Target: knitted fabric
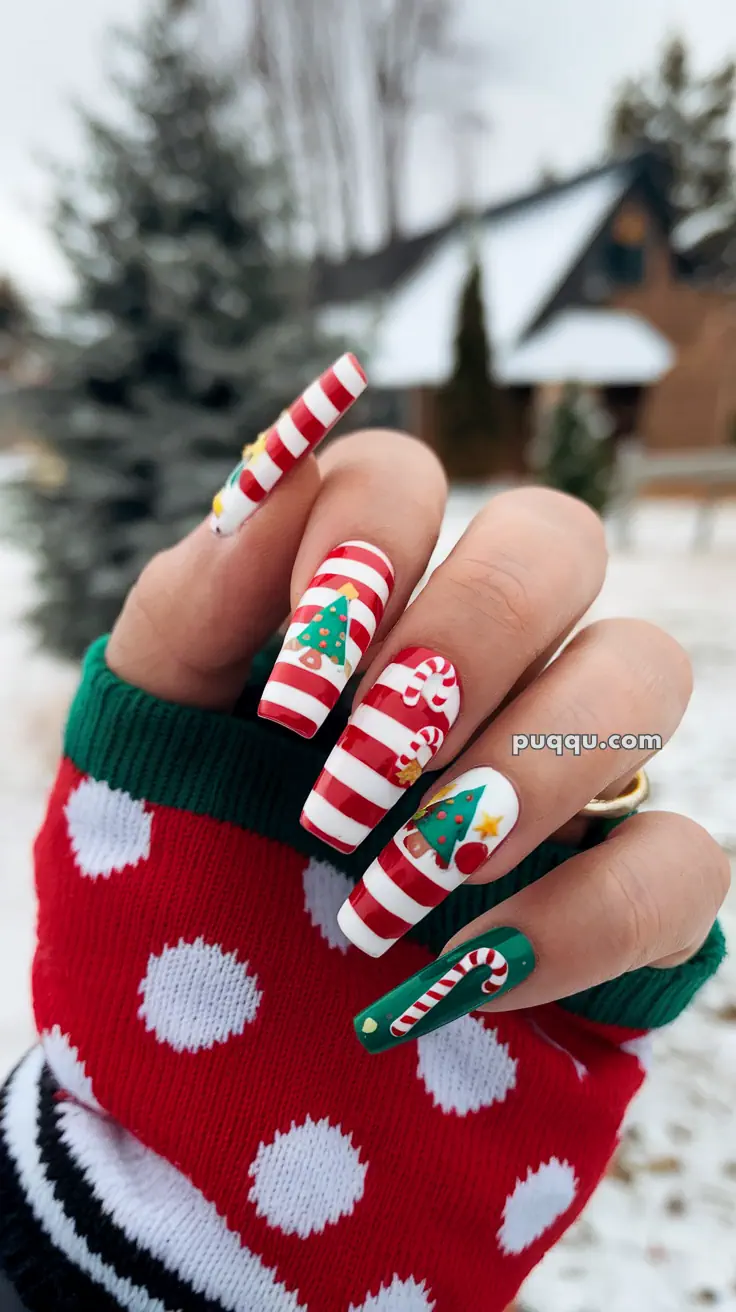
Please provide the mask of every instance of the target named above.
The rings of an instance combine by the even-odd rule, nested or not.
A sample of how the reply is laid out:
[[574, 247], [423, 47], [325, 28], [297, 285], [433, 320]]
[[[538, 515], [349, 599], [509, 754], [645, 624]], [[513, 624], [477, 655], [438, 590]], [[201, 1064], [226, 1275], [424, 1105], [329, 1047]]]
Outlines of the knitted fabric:
[[39, 944], [34, 965], [34, 1004], [41, 1041], [7, 1081], [0, 1107], [0, 1260], [29, 1310], [126, 1307], [139, 1312], [501, 1312], [527, 1274], [581, 1211], [612, 1155], [625, 1107], [641, 1083], [649, 1025], [671, 1021], [717, 964], [723, 945], [717, 930], [697, 958], [674, 971], [647, 971], [534, 1012], [469, 1017], [377, 1058], [366, 1053], [352, 1035], [352, 1015], [427, 962], [459, 925], [572, 854], [570, 849], [548, 843], [496, 886], [462, 888], [383, 959], [370, 962], [340, 935], [335, 914], [352, 883], [416, 803], [416, 790], [356, 854], [339, 858], [298, 826], [300, 807], [330, 745], [325, 736], [306, 744], [252, 718], [257, 690], [245, 694], [242, 719], [172, 707], [121, 683], [105, 668], [103, 644], [90, 651], [66, 735], [65, 753], [36, 846]]

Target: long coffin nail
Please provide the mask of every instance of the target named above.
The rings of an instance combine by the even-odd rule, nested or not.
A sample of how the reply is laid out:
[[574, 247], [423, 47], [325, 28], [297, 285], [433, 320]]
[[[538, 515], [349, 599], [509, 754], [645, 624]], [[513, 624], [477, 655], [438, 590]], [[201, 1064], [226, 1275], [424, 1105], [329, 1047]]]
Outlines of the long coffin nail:
[[495, 928], [466, 942], [432, 962], [365, 1009], [354, 1020], [355, 1033], [369, 1052], [381, 1052], [441, 1027], [477, 1009], [489, 1000], [516, 987], [533, 972], [535, 964], [534, 951], [529, 941], [520, 931], [510, 928]]
[[365, 390], [368, 381], [354, 354], [345, 353], [306, 390], [279, 418], [275, 424], [260, 434], [256, 441], [244, 448], [241, 459], [213, 500], [211, 522], [212, 532], [222, 536], [230, 536], [248, 519], [283, 477], [318, 444]]
[[411, 647], [399, 653], [380, 675], [353, 715], [333, 750], [304, 806], [300, 822], [306, 829], [341, 852], [352, 852], [421, 774], [441, 746], [459, 714], [461, 697], [458, 676], [452, 663], [426, 647]]
[[486, 862], [516, 824], [520, 808], [516, 793], [508, 778], [488, 766], [468, 771], [435, 794], [396, 835], [373, 862], [338, 913], [338, 925], [352, 943], [370, 956], [380, 957], [412, 927]]
[[348, 541], [337, 546], [319, 568], [293, 615], [281, 652], [265, 687], [258, 711], [259, 716], [276, 722], [307, 738], [313, 736], [325, 720], [366, 651], [380, 623], [394, 584], [394, 569], [388, 557], [377, 548], [364, 541]]

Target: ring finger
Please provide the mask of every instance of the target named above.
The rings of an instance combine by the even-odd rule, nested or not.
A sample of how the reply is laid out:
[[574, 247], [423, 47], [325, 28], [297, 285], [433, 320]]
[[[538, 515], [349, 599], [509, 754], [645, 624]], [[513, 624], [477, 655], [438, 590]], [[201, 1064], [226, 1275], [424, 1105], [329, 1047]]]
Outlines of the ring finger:
[[[680, 722], [690, 695], [691, 679], [688, 658], [675, 641], [653, 625], [635, 620], [601, 621], [579, 634], [542, 675], [502, 712], [439, 783], [439, 787], [372, 864], [339, 912], [339, 923], [346, 936], [369, 955], [379, 956], [467, 878], [486, 883], [508, 872], [616, 778], [639, 767], [652, 754], [651, 737], [666, 742]], [[552, 736], [555, 746], [563, 734], [607, 744], [616, 733], [628, 746], [618, 750], [591, 749], [561, 756], [547, 748], [514, 752], [514, 744], [533, 734], [539, 743]]]

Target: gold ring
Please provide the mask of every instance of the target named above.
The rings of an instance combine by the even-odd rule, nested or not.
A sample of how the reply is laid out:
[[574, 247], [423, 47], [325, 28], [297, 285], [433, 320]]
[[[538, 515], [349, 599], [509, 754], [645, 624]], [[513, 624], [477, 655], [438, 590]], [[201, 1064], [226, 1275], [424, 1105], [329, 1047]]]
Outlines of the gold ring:
[[614, 819], [622, 817], [633, 811], [648, 798], [650, 790], [648, 777], [644, 769], [639, 769], [623, 793], [612, 799], [593, 798], [578, 814], [591, 817]]

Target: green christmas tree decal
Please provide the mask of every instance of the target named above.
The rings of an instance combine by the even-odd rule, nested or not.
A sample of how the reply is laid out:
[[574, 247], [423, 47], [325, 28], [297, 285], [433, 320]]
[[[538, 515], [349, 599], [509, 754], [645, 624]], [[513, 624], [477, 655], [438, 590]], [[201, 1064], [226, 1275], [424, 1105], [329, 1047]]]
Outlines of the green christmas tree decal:
[[482, 787], [457, 794], [451, 797], [442, 797], [431, 803], [423, 812], [419, 812], [415, 818], [416, 828], [444, 864], [450, 861], [457, 843], [465, 838], [476, 814], [476, 809], [486, 788]]
[[346, 673], [350, 675], [350, 667], [346, 659], [346, 645], [349, 629], [349, 601], [358, 596], [357, 590], [347, 583], [337, 592], [334, 602], [315, 615], [311, 620], [289, 645], [295, 650], [302, 648], [305, 654], [305, 663], [309, 663], [306, 659], [307, 652], [314, 657], [313, 663], [317, 668], [323, 656], [340, 666], [345, 666]]

